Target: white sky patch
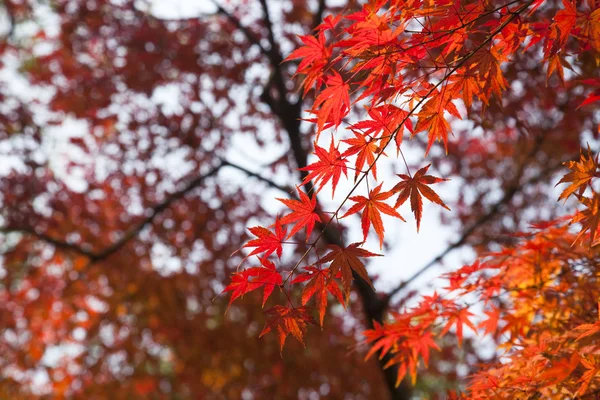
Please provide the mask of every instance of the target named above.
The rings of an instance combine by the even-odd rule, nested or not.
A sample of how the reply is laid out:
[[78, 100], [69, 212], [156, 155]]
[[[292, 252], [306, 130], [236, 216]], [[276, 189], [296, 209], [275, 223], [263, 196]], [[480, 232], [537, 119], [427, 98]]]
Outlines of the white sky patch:
[[[146, 3], [149, 3], [149, 10], [152, 14], [161, 17], [159, 18], [169, 19], [192, 18], [204, 14], [211, 14], [216, 12], [217, 8], [213, 2], [209, 0], [150, 0]], [[142, 8], [148, 8], [148, 7], [139, 7]]]

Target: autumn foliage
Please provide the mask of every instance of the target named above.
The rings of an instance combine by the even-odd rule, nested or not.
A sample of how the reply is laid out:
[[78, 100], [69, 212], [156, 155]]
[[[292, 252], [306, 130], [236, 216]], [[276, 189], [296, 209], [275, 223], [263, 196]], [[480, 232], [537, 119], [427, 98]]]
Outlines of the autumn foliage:
[[[598, 260], [600, 213], [600, 2], [596, 0], [367, 0], [363, 1], [239, 0], [200, 2], [205, 9], [190, 16], [173, 15], [174, 6], [157, 13], [152, 2], [128, 0], [5, 0], [0, 6], [6, 27], [0, 52], [0, 398], [139, 399], [353, 398], [592, 399], [600, 394], [600, 293]], [[381, 270], [402, 273], [396, 282]]]
[[[306, 306], [313, 295], [322, 326], [329, 293], [342, 302], [338, 281], [347, 302], [353, 278], [372, 283], [360, 257], [378, 256], [366, 248], [367, 238], [374, 233], [383, 248], [385, 231], [382, 214], [406, 221], [398, 211], [409, 198], [418, 232], [423, 215], [423, 198], [451, 210], [430, 186], [448, 179], [427, 175], [430, 163], [412, 174], [408, 165], [399, 180], [383, 181], [376, 175], [378, 160], [395, 153], [404, 160], [404, 139], [426, 135], [425, 160], [437, 141], [448, 154], [452, 121], [469, 115], [474, 103], [479, 103], [482, 114], [494, 102], [501, 103], [510, 83], [504, 75], [517, 54], [542, 53], [548, 82], [555, 74], [563, 86], [575, 84], [566, 77], [578, 74], [573, 64], [587, 56], [600, 63], [600, 8], [593, 0], [577, 3], [564, 0], [559, 6], [538, 0], [500, 4], [481, 2], [371, 0], [356, 12], [326, 18], [316, 29], [315, 36], [301, 36], [303, 46], [291, 53], [287, 60], [300, 60], [295, 74], [304, 77], [304, 95], [315, 94], [307, 120], [316, 124], [316, 140], [326, 134], [330, 143], [328, 149], [313, 144], [318, 160], [301, 169], [309, 172], [301, 184], [314, 183], [312, 196], [298, 189], [299, 200], [278, 199], [291, 210], [274, 224], [293, 226], [286, 240], [298, 236], [311, 244], [286, 275], [265, 280], [262, 285], [278, 280], [288, 302], [265, 311], [274, 320], [266, 325], [263, 335], [275, 324], [282, 347], [289, 333], [302, 342], [308, 325], [315, 324]], [[466, 330], [492, 338], [499, 346], [498, 358], [472, 375], [462, 395], [468, 398], [574, 398], [597, 392], [600, 367], [598, 348], [594, 344], [594, 336], [599, 333], [600, 298], [595, 257], [600, 216], [600, 197], [592, 187], [598, 171], [598, 158], [588, 149], [579, 160], [566, 163], [571, 171], [557, 184], [568, 183], [558, 200], [575, 197], [583, 208], [569, 218], [535, 225], [531, 229], [517, 234], [518, 246], [485, 255], [481, 260], [445, 275], [449, 286], [409, 307], [393, 312], [390, 320], [364, 332], [370, 355], [388, 356], [386, 367], [397, 365], [397, 386], [407, 374], [415, 384], [420, 363], [427, 367], [431, 352], [440, 350], [436, 341], [453, 329], [460, 347]], [[331, 253], [321, 257], [316, 249], [325, 227], [355, 213], [361, 214], [362, 241], [345, 247], [333, 246]], [[327, 219], [316, 208], [316, 194], [329, 185], [334, 195], [340, 179], [353, 179], [354, 185]], [[367, 108], [367, 118], [356, 123], [342, 126], [355, 105]], [[249, 292], [259, 285], [249, 281], [254, 267], [232, 275], [233, 283], [244, 279]], [[272, 233], [249, 242], [271, 254]], [[578, 107], [598, 104], [595, 91], [587, 96]], [[300, 300], [294, 298], [294, 285], [306, 283]], [[487, 317], [476, 323], [475, 307]], [[311, 236], [316, 222], [321, 222], [320, 233]], [[354, 177], [347, 178], [348, 165], [354, 165]], [[569, 227], [577, 222], [581, 227], [576, 234]], [[308, 256], [314, 251], [316, 255], [311, 263]]]

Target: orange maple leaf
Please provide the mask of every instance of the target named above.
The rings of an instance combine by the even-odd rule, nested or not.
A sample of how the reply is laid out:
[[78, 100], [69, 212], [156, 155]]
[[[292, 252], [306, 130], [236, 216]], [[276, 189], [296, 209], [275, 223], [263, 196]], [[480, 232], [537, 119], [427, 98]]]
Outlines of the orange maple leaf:
[[586, 370], [578, 381], [581, 385], [577, 392], [576, 391], [576, 396], [580, 395], [585, 393], [593, 379], [597, 377], [600, 370], [600, 363], [594, 356], [590, 355], [591, 356], [585, 357], [580, 359], [581, 364], [586, 368]]
[[600, 7], [591, 12], [585, 26], [584, 34], [587, 34], [588, 39], [591, 47], [596, 50], [596, 52], [600, 53]]
[[450, 209], [441, 199], [428, 185], [434, 184], [449, 180], [429, 175], [425, 175], [431, 165], [431, 163], [417, 171], [413, 177], [403, 174], [397, 174], [403, 181], [399, 182], [391, 191], [395, 193], [400, 192], [394, 208], [400, 207], [410, 196], [411, 202], [411, 210], [413, 211], [417, 225], [417, 232], [419, 231], [422, 214], [422, 207], [423, 205], [422, 196], [450, 211]]
[[316, 203], [316, 196], [314, 192], [311, 198], [299, 188], [296, 188], [299, 194], [300, 200], [276, 198], [281, 202], [293, 211], [293, 212], [281, 218], [281, 224], [290, 224], [295, 222], [295, 224], [287, 238], [290, 238], [304, 227], [306, 227], [306, 240], [308, 240], [316, 222], [321, 222], [319, 215], [315, 213]]
[[422, 110], [417, 114], [418, 118], [415, 129], [415, 133], [428, 130], [428, 143], [426, 151], [426, 156], [434, 142], [438, 140], [443, 142], [447, 154], [448, 150], [448, 134], [450, 131], [450, 124], [444, 116], [444, 112], [447, 111], [452, 115], [460, 119], [461, 117], [456, 107], [448, 96], [452, 93], [448, 90], [443, 93], [436, 92], [423, 106]]
[[316, 324], [307, 307], [292, 307], [277, 305], [264, 312], [271, 319], [265, 326], [259, 336], [261, 337], [274, 329], [277, 331], [280, 348], [281, 354], [287, 337], [290, 334], [304, 345], [303, 337], [305, 335], [308, 324], [315, 325]]
[[328, 151], [314, 143], [315, 153], [320, 160], [300, 169], [302, 171], [310, 171], [301, 184], [304, 185], [313, 179], [318, 192], [332, 179], [332, 198], [342, 173], [347, 177], [347, 171], [346, 160], [334, 145], [333, 137], [332, 135], [329, 151]]
[[366, 270], [365, 266], [359, 257], [364, 257], [382, 256], [379, 254], [373, 253], [367, 250], [360, 248], [361, 243], [354, 243], [345, 248], [334, 245], [330, 245], [331, 252], [330, 252], [318, 261], [324, 263], [331, 262], [331, 272], [330, 279], [336, 276], [341, 270], [341, 277], [344, 295], [347, 303], [349, 297], [352, 279], [352, 270], [372, 287], [372, 283]]
[[570, 376], [577, 367], [581, 359], [576, 351], [568, 358], [564, 358], [552, 359], [550, 366], [545, 366], [543, 373], [539, 376], [541, 381], [548, 381], [548, 384], [555, 385], [561, 383]]
[[315, 298], [320, 319], [320, 324], [322, 327], [327, 303], [327, 292], [331, 293], [345, 307], [342, 294], [337, 282], [331, 278], [331, 268], [321, 269], [313, 266], [309, 266], [304, 268], [306, 272], [301, 274], [292, 281], [292, 284], [309, 281], [304, 288], [301, 296], [302, 305], [306, 305], [310, 299], [314, 296]]
[[411, 349], [413, 358], [416, 360], [420, 354], [422, 358], [426, 368], [428, 365], [430, 354], [430, 349], [432, 348], [439, 351], [440, 349], [438, 345], [437, 345], [431, 332], [427, 331], [427, 332], [420, 333], [411, 335], [407, 340], [407, 346]]
[[377, 171], [375, 162], [375, 154], [379, 152], [380, 148], [376, 143], [377, 139], [369, 138], [354, 130], [352, 132], [355, 136], [355, 138], [341, 140], [345, 143], [351, 146], [342, 155], [342, 157], [346, 157], [357, 154], [357, 157], [355, 163], [355, 176], [354, 180], [355, 182], [365, 163], [368, 165], [372, 165], [371, 172], [374, 178], [377, 179]]
[[463, 345], [462, 344], [463, 334], [463, 325], [466, 325], [470, 328], [475, 332], [478, 330], [476, 328], [469, 318], [474, 315], [465, 308], [456, 310], [452, 310], [444, 313], [444, 315], [449, 317], [447, 323], [440, 333], [440, 336], [442, 336], [448, 332], [450, 328], [454, 325], [456, 326], [456, 334], [458, 341], [459, 346]]
[[508, 83], [503, 74], [501, 66], [506, 59], [501, 49], [493, 45], [489, 48], [481, 48], [469, 61], [470, 65], [475, 66], [478, 73], [478, 79], [481, 90], [479, 97], [487, 106], [493, 93], [500, 100], [503, 90], [507, 89]]
[[557, 186], [562, 183], [571, 183], [561, 194], [558, 200], [564, 199], [565, 201], [568, 197], [577, 192], [577, 194], [581, 196], [592, 179], [595, 177], [598, 166], [598, 155], [595, 159], [589, 147], [586, 155], [582, 150], [580, 153], [580, 159], [577, 161], [571, 161], [563, 163], [572, 171], [563, 176], [563, 178], [554, 186]]
[[580, 331], [584, 331], [577, 337], [576, 341], [578, 341], [583, 338], [586, 337], [593, 335], [599, 332], [600, 332], [600, 300], [598, 303], [598, 321], [597, 321], [593, 324], [583, 324], [576, 327], [575, 330]]
[[550, 38], [557, 40], [555, 48], [559, 48], [565, 45], [567, 40], [576, 24], [577, 15], [576, 4], [573, 2], [566, 0], [561, 0], [565, 9], [558, 11], [554, 18], [554, 22], [551, 28]]
[[380, 193], [382, 185], [381, 183], [374, 189], [370, 191], [368, 198], [361, 196], [354, 196], [349, 199], [357, 203], [350, 208], [341, 218], [351, 215], [365, 209], [362, 215], [362, 228], [365, 241], [371, 224], [372, 224], [380, 240], [380, 249], [383, 245], [384, 237], [384, 228], [380, 213], [383, 213], [398, 218], [405, 222], [403, 217], [393, 208], [384, 202], [395, 193], [391, 191]]
[[600, 196], [594, 192], [592, 198], [577, 195], [580, 203], [585, 206], [584, 210], [577, 213], [572, 219], [570, 223], [581, 223], [581, 230], [574, 242], [576, 244], [589, 229], [590, 233], [590, 245], [594, 246], [599, 243], [596, 239], [599, 223], [600, 225]]
[[479, 323], [478, 326], [479, 329], [483, 328], [485, 334], [493, 335], [497, 332], [500, 315], [500, 309], [492, 305], [490, 309], [484, 311], [488, 319]]
[[456, 94], [460, 94], [466, 107], [470, 108], [472, 104], [472, 100], [474, 96], [478, 96], [481, 90], [480, 85], [475, 72], [470, 69], [465, 69], [449, 78], [453, 82], [449, 89]]

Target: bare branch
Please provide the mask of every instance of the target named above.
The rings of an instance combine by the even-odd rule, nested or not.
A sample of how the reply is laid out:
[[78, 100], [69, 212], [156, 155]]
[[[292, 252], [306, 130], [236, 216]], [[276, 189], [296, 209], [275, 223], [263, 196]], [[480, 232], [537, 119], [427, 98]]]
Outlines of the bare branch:
[[198, 176], [188, 182], [182, 189], [171, 194], [162, 202], [152, 207], [150, 213], [140, 222], [125, 233], [118, 241], [98, 252], [89, 251], [77, 245], [60, 240], [38, 232], [31, 228], [5, 229], [0, 230], [3, 233], [16, 233], [29, 234], [57, 247], [66, 250], [72, 251], [89, 258], [91, 262], [96, 262], [106, 258], [115, 253], [125, 246], [128, 242], [134, 238], [147, 226], [152, 223], [157, 216], [172, 205], [176, 201], [182, 198], [188, 193], [202, 184], [204, 180], [216, 174], [225, 164], [220, 163], [204, 174]]
[[249, 176], [257, 179], [269, 185], [269, 186], [277, 189], [288, 194], [294, 194], [294, 188], [280, 185], [273, 181], [257, 173], [251, 171], [241, 166], [226, 160], [222, 160], [222, 167], [230, 167], [238, 170], [244, 173]]
[[314, 29], [321, 24], [326, 7], [326, 0], [319, 0], [319, 2], [317, 10], [313, 18], [312, 29]]
[[[267, 0], [260, 0], [264, 15], [264, 20], [268, 33], [268, 39], [270, 46], [270, 52], [272, 57], [276, 56], [279, 54], [278, 50], [278, 46], [275, 40], [273, 30], [273, 25], [270, 16]], [[280, 54], [278, 58], [281, 58]], [[280, 61], [279, 60], [278, 65]]]
[[249, 42], [259, 47], [262, 53], [268, 56], [270, 52], [262, 46], [259, 39], [246, 27], [242, 25], [240, 21], [230, 13], [226, 10], [215, 0], [210, 0], [217, 8], [218, 12], [224, 16], [235, 26], [241, 31]]

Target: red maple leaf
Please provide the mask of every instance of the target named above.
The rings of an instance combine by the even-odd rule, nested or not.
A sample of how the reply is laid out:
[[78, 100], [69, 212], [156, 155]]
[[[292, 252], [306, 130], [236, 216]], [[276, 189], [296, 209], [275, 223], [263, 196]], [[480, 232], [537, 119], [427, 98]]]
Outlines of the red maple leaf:
[[340, 154], [339, 150], [335, 147], [332, 136], [329, 151], [328, 151], [314, 143], [315, 153], [320, 160], [300, 169], [302, 171], [310, 171], [301, 184], [304, 185], [313, 179], [318, 192], [332, 179], [332, 199], [342, 172], [347, 176], [347, 172], [346, 159]]
[[246, 258], [257, 254], [264, 253], [263, 257], [267, 257], [274, 252], [281, 258], [282, 252], [282, 244], [285, 240], [287, 229], [283, 229], [279, 218], [277, 218], [275, 224], [275, 233], [266, 228], [259, 226], [249, 228], [250, 232], [258, 238], [251, 240], [243, 246], [243, 248], [252, 247], [256, 247]]
[[320, 325], [323, 326], [323, 321], [327, 304], [327, 293], [330, 293], [339, 300], [339, 302], [345, 306], [341, 292], [337, 282], [331, 277], [331, 268], [321, 269], [313, 266], [309, 266], [304, 268], [306, 272], [301, 274], [292, 281], [292, 284], [309, 281], [304, 288], [302, 294], [302, 305], [306, 305], [309, 300], [315, 295], [315, 298], [320, 319]]
[[384, 202], [395, 193], [391, 191], [380, 193], [382, 185], [381, 183], [374, 189], [370, 191], [368, 198], [361, 196], [354, 196], [349, 199], [357, 203], [350, 208], [341, 218], [351, 215], [365, 209], [362, 215], [362, 227], [364, 238], [366, 240], [371, 223], [372, 224], [380, 240], [380, 248], [382, 247], [384, 238], [384, 228], [380, 213], [383, 213], [398, 218], [405, 222], [403, 217], [393, 208]]
[[413, 177], [403, 174], [397, 174], [403, 181], [399, 182], [392, 190], [393, 193], [400, 192], [394, 208], [400, 207], [410, 196], [411, 202], [411, 209], [415, 215], [417, 226], [417, 232], [419, 231], [423, 204], [422, 195], [430, 201], [440, 205], [449, 211], [450, 209], [432, 189], [427, 186], [433, 184], [449, 180], [429, 175], [425, 175], [431, 164], [428, 165], [418, 170]]
[[310, 65], [323, 59], [328, 59], [331, 54], [331, 48], [326, 45], [326, 39], [324, 33], [321, 32], [317, 37], [310, 35], [303, 35], [299, 36], [300, 39], [305, 45], [293, 51], [285, 60], [286, 61], [297, 59], [302, 59], [298, 67], [297, 73], [304, 73]]
[[306, 240], [308, 240], [316, 222], [321, 222], [319, 215], [315, 213], [316, 203], [316, 196], [314, 193], [310, 199], [307, 194], [297, 188], [299, 194], [300, 200], [276, 198], [281, 202], [293, 211], [293, 212], [281, 218], [281, 223], [285, 225], [296, 222], [288, 236], [290, 238], [304, 227], [306, 226]]
[[352, 271], [373, 287], [364, 264], [358, 257], [365, 257], [382, 256], [379, 254], [373, 253], [367, 250], [360, 248], [361, 243], [354, 243], [345, 248], [334, 245], [330, 245], [331, 252], [330, 252], [318, 261], [326, 264], [331, 261], [331, 276], [337, 276], [338, 272], [341, 272], [341, 277], [344, 295], [347, 303], [349, 297], [352, 279]]
[[308, 324], [317, 325], [310, 314], [308, 308], [303, 306], [295, 308], [281, 305], [277, 305], [264, 312], [270, 319], [263, 329], [259, 337], [261, 337], [274, 329], [277, 331], [280, 348], [280, 352], [282, 352], [287, 336], [291, 334], [304, 346], [303, 338]]
[[233, 274], [230, 284], [224, 289], [222, 293], [230, 291], [232, 292], [231, 298], [228, 305], [228, 309], [236, 298], [242, 297], [245, 294], [264, 286], [263, 295], [263, 299], [262, 306], [264, 306], [267, 300], [272, 293], [275, 287], [282, 284], [282, 276], [276, 269], [275, 264], [265, 258], [259, 258], [262, 266], [249, 268], [241, 272]]
[[331, 46], [326, 45], [325, 33], [321, 32], [317, 37], [310, 35], [298, 36], [305, 45], [305, 46], [295, 50], [284, 61], [288, 61], [300, 58], [302, 59], [295, 74], [305, 74], [306, 76], [303, 83], [305, 96], [315, 83], [319, 84], [322, 80], [323, 73], [331, 55]]
[[412, 122], [408, 117], [408, 112], [401, 109], [393, 105], [383, 105], [383, 106], [368, 108], [368, 114], [371, 120], [367, 120], [361, 121], [351, 126], [352, 130], [359, 130], [366, 135], [376, 137], [382, 134], [385, 139], [381, 147], [384, 147], [394, 134], [398, 150], [402, 142], [404, 127], [406, 127], [412, 134], [413, 130]]
[[315, 100], [311, 113], [317, 114], [317, 126], [318, 124], [317, 140], [320, 132], [324, 129], [327, 122], [331, 122], [336, 127], [340, 125], [343, 119], [349, 111], [350, 106], [349, 85], [344, 82], [340, 74], [333, 70], [333, 74], [327, 77], [326, 82], [326, 86], [319, 94]]

